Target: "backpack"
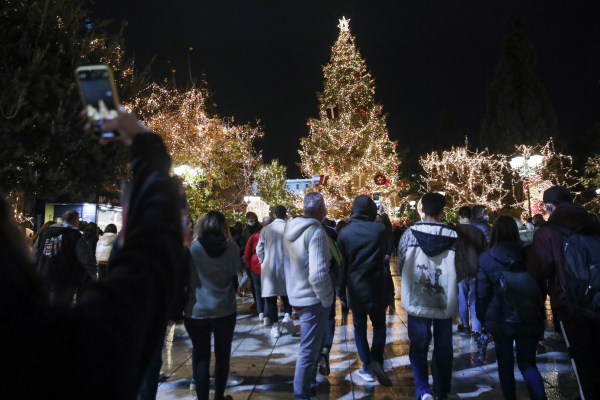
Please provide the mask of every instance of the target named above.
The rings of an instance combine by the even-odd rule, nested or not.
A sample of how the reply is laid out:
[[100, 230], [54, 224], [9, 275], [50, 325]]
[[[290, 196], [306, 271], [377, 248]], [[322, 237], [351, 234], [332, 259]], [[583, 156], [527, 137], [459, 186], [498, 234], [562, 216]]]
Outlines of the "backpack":
[[[332, 257], [332, 267], [334, 266], [334, 262], [336, 267], [340, 266], [342, 262], [342, 257], [338, 247], [336, 243], [332, 238], [327, 235], [330, 245], [330, 249]], [[308, 245], [312, 239], [317, 230], [322, 229], [321, 227], [316, 227], [315, 225], [311, 225], [305, 232], [305, 248], [308, 253]]]
[[595, 319], [600, 319], [600, 236], [584, 235], [556, 223], [548, 222], [546, 225], [558, 230], [566, 236], [564, 247], [566, 282], [559, 282], [566, 294], [569, 301], [575, 309]]
[[518, 312], [527, 308], [539, 309], [543, 309], [543, 305], [545, 297], [538, 283], [527, 271], [523, 263], [519, 262], [517, 263], [513, 262], [506, 271], [502, 271], [499, 278], [500, 289], [499, 290], [503, 303], [514, 309]]

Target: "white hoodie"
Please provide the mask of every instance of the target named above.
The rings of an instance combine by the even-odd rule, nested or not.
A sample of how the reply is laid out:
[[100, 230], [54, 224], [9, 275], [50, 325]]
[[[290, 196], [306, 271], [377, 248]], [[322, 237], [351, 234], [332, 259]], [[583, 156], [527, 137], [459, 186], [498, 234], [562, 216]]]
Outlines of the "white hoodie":
[[[303, 307], [314, 305], [320, 303], [325, 307], [330, 307], [333, 301], [334, 293], [329, 271], [331, 256], [328, 237], [324, 229], [316, 219], [298, 217], [287, 222], [284, 231], [284, 256], [290, 260], [284, 264], [286, 287], [289, 300], [292, 306]], [[309, 244], [305, 244], [305, 233], [309, 227], [314, 225], [316, 229]]]
[[96, 262], [107, 262], [113, 247], [114, 242], [117, 237], [117, 234], [108, 232], [110, 233], [104, 233], [104, 235], [99, 237], [96, 249]]

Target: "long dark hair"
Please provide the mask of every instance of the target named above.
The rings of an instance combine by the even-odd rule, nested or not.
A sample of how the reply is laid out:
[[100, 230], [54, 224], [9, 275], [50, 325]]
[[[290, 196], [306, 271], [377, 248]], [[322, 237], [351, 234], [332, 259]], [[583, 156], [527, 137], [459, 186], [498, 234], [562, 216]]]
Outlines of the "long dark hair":
[[513, 218], [508, 216], [499, 216], [494, 222], [491, 230], [490, 241], [490, 248], [495, 247], [498, 243], [503, 242], [509, 241], [520, 242], [520, 237], [518, 229], [515, 222]]
[[214, 232], [212, 233], [222, 234], [227, 237], [230, 237], [230, 232], [228, 224], [224, 214], [219, 211], [214, 210], [207, 213], [201, 222], [201, 226], [200, 230], [203, 235], [207, 233]]
[[383, 223], [386, 229], [386, 232], [389, 238], [393, 236], [393, 228], [389, 217], [387, 213], [383, 213], [380, 215], [380, 219], [381, 223]]

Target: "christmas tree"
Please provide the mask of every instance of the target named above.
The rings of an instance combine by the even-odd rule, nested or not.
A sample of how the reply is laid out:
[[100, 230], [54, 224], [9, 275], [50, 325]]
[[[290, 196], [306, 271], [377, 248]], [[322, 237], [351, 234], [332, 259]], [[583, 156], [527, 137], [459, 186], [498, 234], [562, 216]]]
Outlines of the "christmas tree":
[[558, 137], [559, 131], [558, 120], [549, 95], [543, 82], [538, 75], [535, 66], [537, 60], [532, 42], [527, 35], [524, 22], [514, 15], [509, 17], [510, 30], [504, 41], [499, 62], [495, 72], [495, 77], [487, 87], [487, 106], [480, 133], [480, 143], [482, 148], [488, 148], [493, 152], [512, 154], [515, 144], [522, 144], [533, 146], [545, 143], [552, 137]]
[[331, 216], [335, 218], [344, 218], [350, 215], [352, 203], [356, 196], [363, 194], [372, 195], [375, 200], [380, 199], [384, 208], [388, 213], [393, 207], [399, 205], [398, 189], [408, 189], [404, 183], [398, 184], [397, 178], [399, 162], [395, 147], [397, 143], [389, 140], [385, 117], [382, 112], [382, 105], [374, 101], [375, 81], [367, 70], [366, 65], [355, 45], [355, 38], [350, 34], [349, 21], [343, 18], [338, 26], [340, 30], [339, 36], [332, 48], [331, 62], [323, 67], [325, 79], [323, 92], [317, 95], [320, 105], [319, 118], [310, 119], [307, 123], [310, 127], [310, 136], [300, 140], [303, 148], [300, 152], [302, 172], [310, 177], [319, 175], [319, 182], [312, 190], [322, 192]]

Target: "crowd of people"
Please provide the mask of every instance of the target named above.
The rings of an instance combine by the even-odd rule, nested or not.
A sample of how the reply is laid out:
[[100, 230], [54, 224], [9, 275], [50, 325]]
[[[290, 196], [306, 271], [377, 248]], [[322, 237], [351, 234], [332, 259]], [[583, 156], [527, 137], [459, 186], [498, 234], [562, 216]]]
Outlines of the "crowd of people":
[[[390, 264], [394, 253], [401, 282], [401, 306], [408, 315], [409, 358], [414, 375], [416, 400], [447, 399], [451, 390], [453, 359], [453, 317], [460, 315], [459, 334], [472, 334], [478, 346], [477, 357], [483, 362], [490, 339], [494, 341], [499, 379], [504, 399], [517, 399], [514, 371], [515, 356], [531, 399], [547, 399], [543, 381], [536, 364], [536, 346], [545, 337], [545, 300], [549, 294], [556, 326], [567, 344], [583, 400], [600, 397], [600, 270], [600, 225], [594, 216], [574, 203], [570, 191], [563, 187], [551, 187], [543, 196], [548, 223], [536, 217], [528, 223], [537, 231], [525, 246], [513, 217], [497, 216], [491, 226], [485, 206], [461, 207], [457, 227], [441, 222], [447, 200], [440, 193], [427, 193], [421, 199], [424, 221], [393, 228], [390, 219], [367, 194], [355, 197], [349, 221], [329, 222], [324, 198], [318, 191], [304, 195], [302, 215], [292, 218], [281, 204], [261, 222], [255, 213], [248, 212], [245, 223], [230, 227], [223, 213], [215, 209], [197, 220], [192, 244], [184, 247], [179, 183], [169, 175], [171, 163], [161, 139], [124, 111], [102, 128], [121, 131], [123, 140], [131, 146], [133, 188], [124, 230], [108, 225], [100, 237], [94, 224], [79, 230], [79, 214], [69, 210], [59, 223], [48, 224], [35, 236], [32, 252], [20, 238], [6, 202], [0, 202], [0, 255], [6, 265], [0, 271], [2, 325], [0, 338], [13, 344], [2, 361], [12, 369], [2, 377], [5, 388], [17, 390], [24, 397], [71, 397], [74, 392], [93, 399], [155, 399], [165, 331], [171, 321], [183, 321], [193, 345], [192, 360], [194, 388], [199, 400], [209, 399], [212, 335], [214, 339], [214, 399], [232, 399], [225, 394], [238, 307], [237, 296], [247, 296], [243, 287], [249, 284], [258, 318], [276, 339], [285, 332], [300, 336], [293, 387], [293, 398], [307, 400], [318, 396], [317, 374], [330, 375], [329, 356], [335, 331], [336, 301], [352, 313], [357, 351], [362, 364], [357, 374], [365, 381], [393, 385], [383, 366], [386, 341], [386, 312], [396, 297]], [[431, 367], [433, 386], [429, 382], [428, 350], [433, 339], [434, 345]], [[61, 374], [67, 364], [71, 372], [67, 383]], [[369, 319], [374, 330], [370, 344], [367, 333]], [[284, 307], [280, 322], [278, 299]], [[300, 321], [295, 326], [292, 314]], [[36, 376], [36, 385], [28, 384]]]

